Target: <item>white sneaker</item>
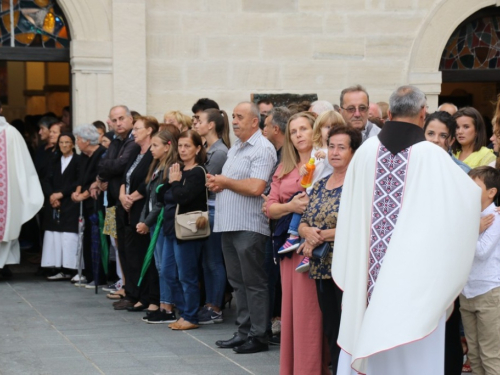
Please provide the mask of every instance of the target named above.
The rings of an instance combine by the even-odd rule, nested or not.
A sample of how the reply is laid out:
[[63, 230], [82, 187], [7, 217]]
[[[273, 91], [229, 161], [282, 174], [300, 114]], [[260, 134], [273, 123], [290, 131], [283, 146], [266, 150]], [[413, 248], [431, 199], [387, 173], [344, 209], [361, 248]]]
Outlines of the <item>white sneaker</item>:
[[79, 282], [84, 283], [86, 284], [87, 282], [86, 278], [83, 274], [81, 277], [81, 279], [79, 279], [79, 275], [77, 273], [71, 280], [72, 284], [73, 283]]
[[95, 287], [95, 282], [93, 281], [85, 285], [85, 288], [90, 289], [94, 289]]
[[67, 274], [62, 273], [64, 272], [60, 272], [55, 275], [46, 278], [48, 279], [46, 280], [53, 281], [67, 280], [71, 278], [71, 276]]

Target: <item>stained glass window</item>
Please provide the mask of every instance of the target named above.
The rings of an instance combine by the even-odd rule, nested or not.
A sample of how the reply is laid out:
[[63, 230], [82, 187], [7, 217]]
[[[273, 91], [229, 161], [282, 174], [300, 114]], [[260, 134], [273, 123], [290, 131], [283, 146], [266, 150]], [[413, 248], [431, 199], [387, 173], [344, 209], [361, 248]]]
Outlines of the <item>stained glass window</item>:
[[487, 16], [468, 22], [455, 30], [448, 42], [442, 56], [440, 66], [440, 70], [470, 69], [493, 69], [500, 68], [500, 16]]
[[[61, 10], [54, 0], [0, 0], [0, 47], [7, 47], [11, 46], [20, 47], [34, 47], [57, 48], [61, 49], [69, 47], [69, 40], [67, 26], [66, 22]], [[12, 33], [15, 35], [12, 40]]]

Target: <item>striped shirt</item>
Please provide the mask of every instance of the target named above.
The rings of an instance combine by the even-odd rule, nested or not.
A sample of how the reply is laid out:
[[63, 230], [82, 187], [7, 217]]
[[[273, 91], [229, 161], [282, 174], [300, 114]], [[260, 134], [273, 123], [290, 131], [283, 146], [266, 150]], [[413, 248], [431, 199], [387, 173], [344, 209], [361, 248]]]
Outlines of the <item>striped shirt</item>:
[[[227, 160], [222, 170], [222, 175], [232, 179], [240, 180], [252, 178], [263, 180], [267, 182], [271, 174], [273, 168], [277, 160], [275, 147], [262, 135], [260, 129], [250, 137], [245, 143], [238, 139], [228, 152], [227, 156]], [[270, 235], [270, 231], [267, 218], [261, 211], [263, 201], [260, 196], [256, 197], [243, 196], [228, 189], [223, 189], [225, 190], [217, 194], [215, 215], [214, 232], [245, 231], [257, 232], [266, 235]]]

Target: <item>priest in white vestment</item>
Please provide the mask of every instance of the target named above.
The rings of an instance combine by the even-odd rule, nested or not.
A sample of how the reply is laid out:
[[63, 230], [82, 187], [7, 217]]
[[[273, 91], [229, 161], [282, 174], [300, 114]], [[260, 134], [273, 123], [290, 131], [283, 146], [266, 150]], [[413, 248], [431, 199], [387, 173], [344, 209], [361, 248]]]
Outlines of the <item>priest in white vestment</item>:
[[389, 120], [378, 136], [367, 140], [354, 155], [347, 172], [338, 217], [332, 267], [333, 279], [343, 291], [342, 313], [338, 344], [342, 349], [337, 370], [338, 375], [364, 374], [371, 375], [444, 375], [444, 356], [445, 322], [452, 310], [454, 301], [464, 287], [472, 264], [479, 229], [480, 211], [480, 191], [471, 179], [459, 169], [444, 150], [425, 140], [423, 128], [426, 111], [426, 98], [422, 91], [412, 86], [402, 86], [391, 95]]
[[22, 225], [33, 217], [42, 207], [44, 199], [40, 183], [24, 139], [17, 129], [7, 123], [4, 117], [0, 116], [0, 269], [9, 264], [16, 264], [20, 262], [20, 248], [18, 239]]

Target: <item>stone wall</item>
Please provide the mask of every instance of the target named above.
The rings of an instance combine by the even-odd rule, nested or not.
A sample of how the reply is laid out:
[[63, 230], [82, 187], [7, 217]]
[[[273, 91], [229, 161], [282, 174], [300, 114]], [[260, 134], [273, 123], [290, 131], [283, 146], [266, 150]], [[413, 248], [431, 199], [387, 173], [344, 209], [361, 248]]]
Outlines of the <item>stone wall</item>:
[[238, 101], [249, 100], [250, 93], [274, 92], [317, 93], [320, 98], [338, 104], [341, 88], [357, 83], [364, 84], [374, 101], [386, 100], [395, 87], [408, 82], [408, 69], [413, 45], [419, 30], [439, 0], [184, 0], [147, 0], [146, 15], [148, 113], [161, 117], [166, 110], [179, 109], [189, 113], [191, 105], [200, 97], [210, 97], [230, 112]]
[[441, 87], [441, 74], [438, 69], [440, 57], [449, 37], [461, 22], [479, 9], [493, 5], [500, 6], [499, 0], [206, 0], [58, 0], [68, 20], [71, 32], [71, 62], [73, 78], [73, 112], [76, 124], [105, 118], [113, 104], [127, 104], [133, 109], [162, 118], [164, 112], [177, 109], [189, 113], [193, 103], [200, 97], [211, 97], [230, 113], [238, 101], [249, 100], [252, 93], [316, 93], [321, 98], [338, 104], [341, 88], [358, 83], [365, 85], [372, 101], [385, 101], [397, 86], [409, 83], [419, 85], [427, 94], [430, 110], [435, 110]]

